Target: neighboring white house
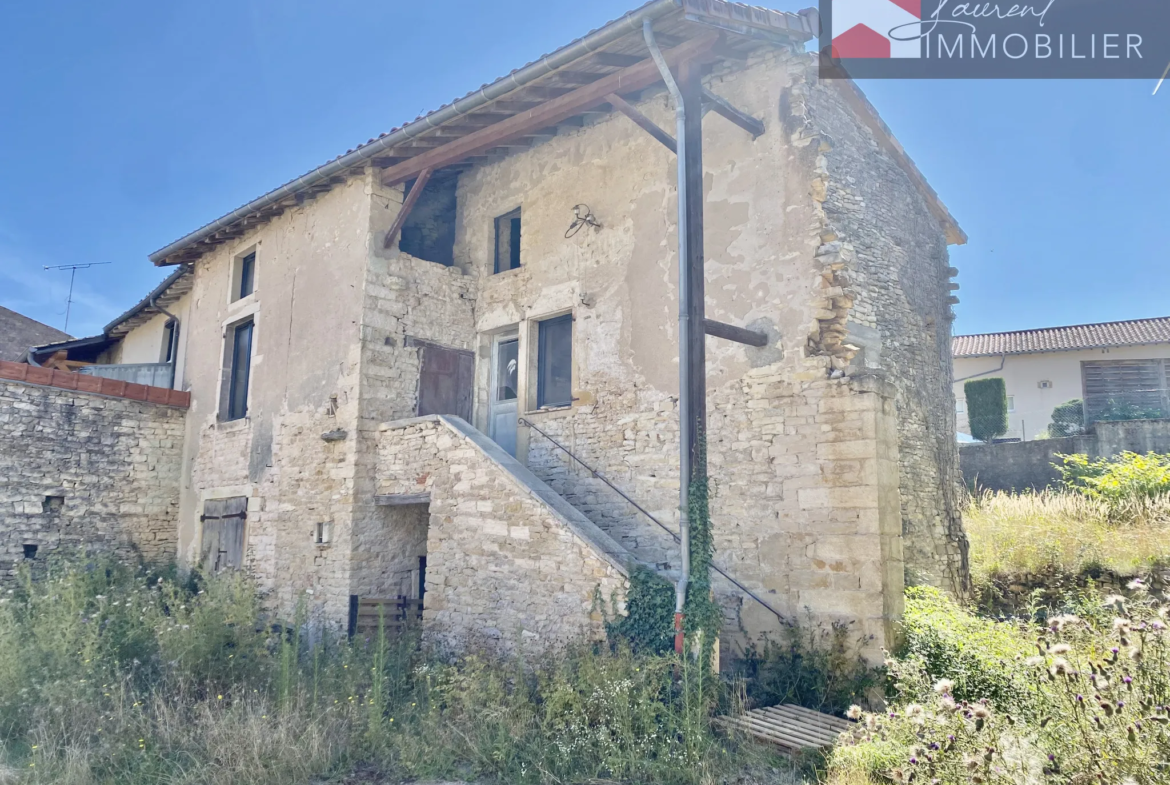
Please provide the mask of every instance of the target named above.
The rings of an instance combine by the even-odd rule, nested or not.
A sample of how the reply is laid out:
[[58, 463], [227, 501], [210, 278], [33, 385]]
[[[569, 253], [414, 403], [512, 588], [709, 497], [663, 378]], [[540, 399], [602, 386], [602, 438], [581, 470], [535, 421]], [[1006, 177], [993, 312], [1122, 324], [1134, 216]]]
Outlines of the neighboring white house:
[[960, 433], [970, 434], [963, 384], [969, 379], [1003, 377], [1008, 397], [1009, 423], [1007, 438], [1033, 439], [1047, 430], [1054, 407], [1074, 399], [1083, 399], [1087, 421], [1121, 416], [1170, 417], [1167, 380], [1170, 369], [1170, 317], [953, 337], [953, 352], [957, 422]]

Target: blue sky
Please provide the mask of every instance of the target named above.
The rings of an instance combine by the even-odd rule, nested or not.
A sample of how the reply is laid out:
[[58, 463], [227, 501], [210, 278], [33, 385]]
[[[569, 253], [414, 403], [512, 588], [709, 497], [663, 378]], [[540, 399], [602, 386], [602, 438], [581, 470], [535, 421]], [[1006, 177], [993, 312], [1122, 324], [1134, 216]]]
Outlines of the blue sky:
[[[249, 0], [87, 3], [49, 1], [4, 5], [0, 17], [5, 40], [0, 57], [0, 304], [61, 327], [69, 273], [42, 270], [43, 266], [98, 261], [113, 263], [79, 273], [70, 333], [88, 336], [135, 302], [167, 273], [148, 263], [146, 254], [374, 135], [482, 84], [630, 9], [638, 0], [452, 2]], [[1170, 315], [1165, 209], [1170, 178], [1170, 87], [1152, 98], [1153, 82], [868, 81], [861, 85], [972, 240], [951, 253], [962, 287], [956, 332], [983, 332], [1072, 323]], [[771, 1], [774, 7], [794, 10], [807, 3]]]

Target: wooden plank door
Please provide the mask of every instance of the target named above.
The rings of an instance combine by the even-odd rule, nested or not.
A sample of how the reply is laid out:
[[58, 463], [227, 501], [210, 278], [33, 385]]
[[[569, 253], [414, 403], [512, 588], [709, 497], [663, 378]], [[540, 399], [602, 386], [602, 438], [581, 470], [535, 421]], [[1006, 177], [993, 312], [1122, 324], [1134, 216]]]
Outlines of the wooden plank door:
[[221, 499], [210, 499], [205, 501], [203, 514], [201, 518], [202, 524], [201, 561], [206, 572], [214, 573], [227, 569], [241, 569], [244, 563], [245, 528], [247, 509], [247, 497], [229, 497]]
[[454, 415], [470, 422], [472, 415], [472, 389], [474, 374], [474, 354], [469, 351], [460, 350], [416, 340], [407, 345], [417, 346], [420, 350], [420, 373], [417, 412], [419, 416], [438, 414]]

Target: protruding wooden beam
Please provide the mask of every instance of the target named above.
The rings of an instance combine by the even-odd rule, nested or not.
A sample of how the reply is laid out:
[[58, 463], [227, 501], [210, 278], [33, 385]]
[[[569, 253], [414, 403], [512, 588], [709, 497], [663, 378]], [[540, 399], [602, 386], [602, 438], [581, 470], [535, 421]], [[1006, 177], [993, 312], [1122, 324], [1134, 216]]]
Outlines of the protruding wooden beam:
[[428, 168], [423, 170], [418, 176], [405, 199], [399, 212], [384, 240], [383, 247], [388, 249], [392, 244], [401, 230], [406, 220], [419, 198], [433, 170]]
[[704, 87], [703, 92], [704, 103], [710, 106], [714, 111], [751, 134], [756, 138], [765, 133], [765, 126], [761, 121], [741, 111], [722, 98], [716, 95]]
[[[505, 141], [564, 121], [590, 108], [606, 102], [608, 94], [636, 91], [662, 79], [652, 60], [648, 60], [601, 78], [597, 81], [550, 100], [535, 108], [508, 118], [432, 150], [426, 151], [385, 171], [384, 182], [389, 185], [403, 182], [424, 170], [440, 167], [495, 147]], [[712, 32], [689, 40], [663, 53], [669, 65], [676, 65], [707, 53], [718, 39], [719, 33]]]
[[670, 150], [677, 153], [677, 141], [670, 134], [663, 130], [636, 108], [630, 104], [617, 94], [610, 94], [605, 98], [613, 107], [631, 119], [636, 124], [660, 142]]
[[768, 344], [767, 336], [763, 333], [746, 329], [707, 318], [704, 318], [704, 330], [707, 335], [757, 347], [762, 347]]

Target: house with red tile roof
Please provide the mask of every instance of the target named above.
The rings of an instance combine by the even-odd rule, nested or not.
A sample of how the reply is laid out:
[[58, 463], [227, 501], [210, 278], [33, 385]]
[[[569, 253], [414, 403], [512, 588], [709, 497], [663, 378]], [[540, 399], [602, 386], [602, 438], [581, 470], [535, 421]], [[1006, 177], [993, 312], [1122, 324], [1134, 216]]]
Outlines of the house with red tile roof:
[[1054, 408], [1071, 400], [1082, 400], [1086, 424], [1101, 419], [1145, 419], [1170, 417], [1170, 317], [1162, 317], [973, 335], [955, 336], [952, 341], [957, 419], [960, 433], [970, 433], [963, 386], [967, 380], [1000, 377], [1005, 380], [1008, 398], [1009, 431], [1004, 438], [1033, 439], [1047, 433]]

